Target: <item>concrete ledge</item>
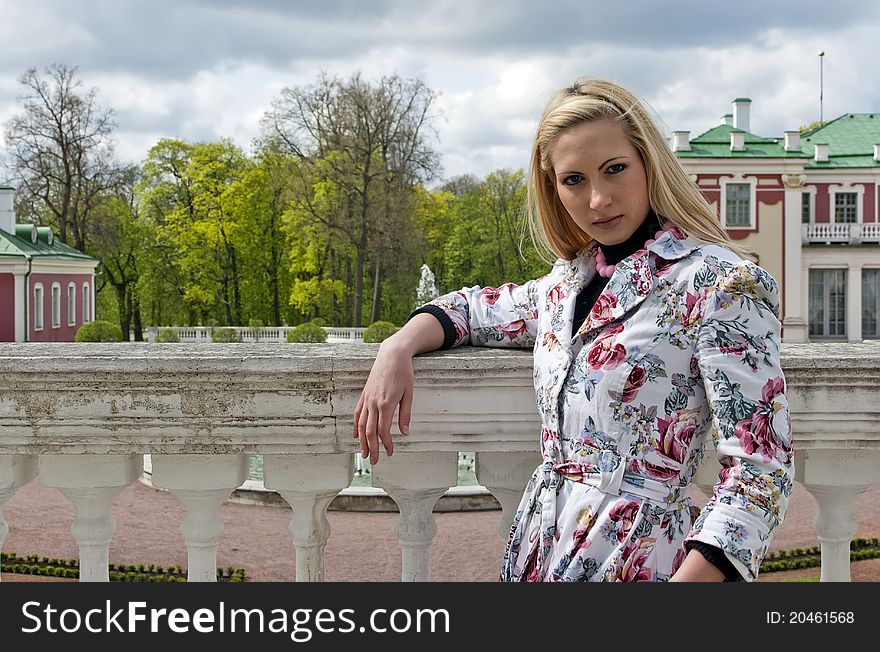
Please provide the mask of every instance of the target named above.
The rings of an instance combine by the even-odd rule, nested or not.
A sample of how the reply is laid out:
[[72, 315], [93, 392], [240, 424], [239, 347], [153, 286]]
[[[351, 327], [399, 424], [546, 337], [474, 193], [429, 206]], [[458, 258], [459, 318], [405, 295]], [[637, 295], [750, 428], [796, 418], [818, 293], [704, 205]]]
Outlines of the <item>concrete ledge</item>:
[[[397, 506], [383, 489], [369, 487], [349, 487], [340, 492], [327, 509], [331, 511], [380, 512], [399, 512]], [[439, 499], [433, 511], [438, 512], [501, 510], [500, 503], [484, 486], [453, 486]], [[248, 480], [231, 495], [227, 502], [285, 508], [290, 509], [288, 504], [276, 491], [267, 489], [259, 482]], [[153, 486], [150, 473], [144, 472], [140, 479], [141, 483], [158, 490], [163, 490]]]

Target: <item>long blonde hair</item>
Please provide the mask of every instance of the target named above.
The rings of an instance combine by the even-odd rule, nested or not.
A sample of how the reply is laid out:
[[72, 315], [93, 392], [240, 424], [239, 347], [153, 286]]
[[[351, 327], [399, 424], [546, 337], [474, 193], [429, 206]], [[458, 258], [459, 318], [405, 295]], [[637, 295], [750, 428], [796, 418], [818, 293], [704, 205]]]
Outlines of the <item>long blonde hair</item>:
[[566, 211], [557, 194], [550, 156], [556, 139], [563, 130], [581, 123], [600, 120], [613, 120], [620, 124], [625, 135], [641, 155], [646, 171], [650, 207], [656, 214], [670, 221], [685, 233], [706, 242], [720, 244], [745, 257], [752, 253], [746, 248], [733, 242], [721, 226], [716, 213], [684, 170], [640, 100], [626, 89], [610, 81], [594, 79], [580, 79], [568, 88], [556, 92], [549, 101], [539, 122], [531, 154], [528, 184], [528, 222], [531, 238], [539, 253], [545, 258], [551, 253], [560, 258], [572, 261], [581, 250], [593, 244], [593, 239], [578, 227]]

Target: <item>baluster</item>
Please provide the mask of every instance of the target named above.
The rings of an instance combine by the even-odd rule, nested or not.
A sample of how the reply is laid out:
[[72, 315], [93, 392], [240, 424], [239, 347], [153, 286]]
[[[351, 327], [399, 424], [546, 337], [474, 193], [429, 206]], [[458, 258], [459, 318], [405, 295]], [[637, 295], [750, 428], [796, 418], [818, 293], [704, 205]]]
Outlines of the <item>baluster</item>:
[[853, 515], [852, 507], [857, 497], [866, 490], [868, 486], [826, 486], [804, 483], [805, 488], [817, 502], [819, 510], [814, 523], [821, 547], [821, 569], [820, 582], [838, 581], [851, 582], [850, 562], [850, 548], [852, 540], [858, 528], [858, 524]]
[[475, 460], [475, 470], [478, 481], [489, 490], [501, 504], [502, 512], [497, 529], [502, 541], [506, 542], [518, 506], [522, 497], [525, 486], [537, 467], [541, 462], [541, 455], [536, 451], [528, 452], [499, 452], [477, 453]]
[[0, 455], [0, 551], [10, 528], [4, 517], [4, 510], [6, 502], [13, 496], [18, 489], [26, 484], [35, 477], [37, 468], [36, 459], [31, 455]]
[[429, 558], [430, 546], [437, 531], [436, 523], [432, 512], [435, 504], [448, 488], [457, 485], [457, 452], [421, 453], [398, 453], [392, 457], [383, 459], [372, 470], [372, 486], [383, 488], [399, 507], [400, 515], [396, 531], [402, 547], [402, 582], [430, 581]]
[[324, 581], [324, 550], [330, 534], [330, 526], [326, 516], [328, 506], [340, 491], [350, 485], [353, 471], [353, 459], [350, 453], [303, 455], [264, 455], [264, 485], [277, 491], [286, 500], [293, 510], [289, 531], [296, 550], [296, 582]]
[[40, 455], [38, 459], [40, 480], [44, 485], [59, 489], [74, 506], [76, 514], [71, 529], [79, 548], [80, 582], [109, 582], [109, 546], [117, 525], [111, 515], [112, 503], [122, 491], [139, 477], [142, 471], [143, 455], [119, 455], [69, 454], [65, 455]]
[[164, 455], [152, 454], [152, 482], [154, 486], [170, 491], [185, 508], [186, 515], [180, 529], [187, 546], [188, 562], [188, 582], [217, 582], [217, 547], [224, 528], [219, 515], [220, 507], [236, 488], [242, 485], [247, 477], [248, 469], [248, 456], [244, 454], [200, 455]]

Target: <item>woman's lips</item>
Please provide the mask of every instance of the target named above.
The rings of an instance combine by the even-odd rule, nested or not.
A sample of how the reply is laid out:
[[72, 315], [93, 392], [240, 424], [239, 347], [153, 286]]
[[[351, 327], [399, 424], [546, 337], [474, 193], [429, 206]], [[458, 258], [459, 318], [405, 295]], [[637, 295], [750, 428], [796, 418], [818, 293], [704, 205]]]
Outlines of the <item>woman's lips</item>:
[[619, 223], [622, 218], [622, 214], [612, 218], [605, 221], [598, 222], [594, 222], [593, 226], [603, 229], [607, 229], [614, 228]]

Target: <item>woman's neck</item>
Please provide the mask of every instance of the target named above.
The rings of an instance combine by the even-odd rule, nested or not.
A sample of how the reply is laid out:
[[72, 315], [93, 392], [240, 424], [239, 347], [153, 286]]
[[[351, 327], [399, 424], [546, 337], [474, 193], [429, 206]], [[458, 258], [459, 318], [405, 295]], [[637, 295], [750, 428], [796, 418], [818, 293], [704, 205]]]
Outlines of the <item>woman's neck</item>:
[[660, 220], [653, 211], [650, 211], [642, 223], [627, 240], [617, 244], [609, 245], [598, 243], [603, 253], [608, 264], [614, 265], [644, 247], [646, 241], [654, 237], [655, 233], [662, 228]]

